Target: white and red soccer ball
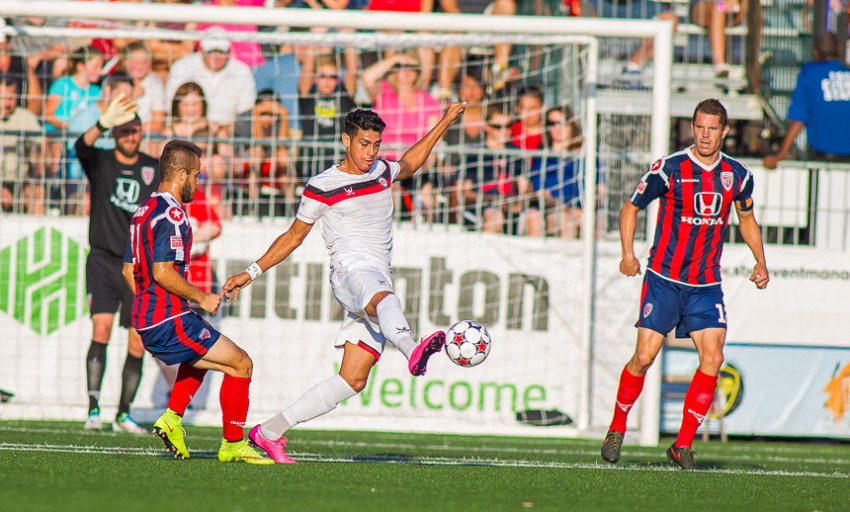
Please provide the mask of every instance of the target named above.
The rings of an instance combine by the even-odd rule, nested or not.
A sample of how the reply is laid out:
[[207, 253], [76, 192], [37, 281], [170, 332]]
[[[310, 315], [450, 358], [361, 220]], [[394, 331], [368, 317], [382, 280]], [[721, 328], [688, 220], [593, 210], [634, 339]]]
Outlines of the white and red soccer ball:
[[450, 327], [446, 334], [446, 353], [450, 360], [461, 367], [473, 367], [483, 362], [489, 354], [491, 342], [490, 336], [486, 328], [478, 322], [471, 320], [461, 320]]

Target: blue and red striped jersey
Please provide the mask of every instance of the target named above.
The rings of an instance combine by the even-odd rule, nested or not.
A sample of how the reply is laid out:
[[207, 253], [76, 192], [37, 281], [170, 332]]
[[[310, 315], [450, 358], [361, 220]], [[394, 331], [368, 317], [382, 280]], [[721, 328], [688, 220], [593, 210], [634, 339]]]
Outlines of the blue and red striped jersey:
[[129, 238], [123, 261], [133, 264], [136, 293], [132, 307], [132, 324], [136, 329], [141, 330], [153, 327], [167, 320], [186, 313], [190, 311], [188, 301], [166, 290], [154, 281], [153, 266], [155, 262], [174, 262], [174, 268], [182, 277], [187, 278], [192, 241], [192, 229], [189, 219], [180, 202], [170, 193], [153, 193], [149, 199], [138, 208], [131, 221]]
[[656, 228], [647, 268], [662, 277], [689, 285], [710, 285], [721, 281], [720, 260], [733, 202], [743, 202], [751, 197], [753, 189], [752, 174], [746, 166], [721, 152], [720, 157], [712, 166], [706, 166], [697, 160], [690, 147], [666, 156], [652, 164], [651, 168], [641, 179], [630, 198], [632, 204], [644, 210], [656, 197], [660, 201]]

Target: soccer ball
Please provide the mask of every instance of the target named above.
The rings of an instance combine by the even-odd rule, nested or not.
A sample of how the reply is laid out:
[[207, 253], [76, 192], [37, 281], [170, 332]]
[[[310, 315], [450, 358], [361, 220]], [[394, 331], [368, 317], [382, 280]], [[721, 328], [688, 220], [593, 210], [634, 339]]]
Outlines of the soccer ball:
[[478, 322], [471, 320], [462, 320], [450, 327], [446, 334], [446, 353], [451, 361], [462, 367], [473, 367], [483, 362], [489, 354], [491, 342], [490, 336], [486, 328]]

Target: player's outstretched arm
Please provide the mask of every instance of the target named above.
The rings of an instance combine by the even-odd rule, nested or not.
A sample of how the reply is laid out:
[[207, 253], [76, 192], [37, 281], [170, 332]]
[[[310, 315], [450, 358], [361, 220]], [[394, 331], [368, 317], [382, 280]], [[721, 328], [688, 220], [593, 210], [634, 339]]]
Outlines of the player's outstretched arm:
[[[762, 238], [760, 228], [755, 218], [754, 213], [752, 208], [745, 211], [740, 210], [740, 204], [736, 202], [736, 208], [739, 221], [739, 229], [744, 240], [750, 249], [756, 261], [753, 271], [749, 279], [754, 282], [759, 289], [764, 289], [767, 285], [769, 281], [769, 275], [766, 263]], [[752, 201], [752, 198], [746, 201]]]
[[111, 101], [106, 110], [100, 117], [97, 123], [86, 131], [82, 137], [83, 142], [88, 146], [92, 147], [102, 133], [116, 126], [122, 125], [133, 120], [137, 112], [138, 108], [134, 100], [127, 97], [122, 93]]
[[448, 128], [462, 116], [465, 110], [466, 102], [454, 103], [449, 104], [445, 114], [430, 131], [407, 151], [404, 154], [399, 161], [401, 170], [396, 180], [402, 180], [410, 177], [424, 164], [434, 147], [443, 136]]
[[640, 273], [640, 261], [635, 257], [634, 250], [634, 236], [639, 208], [627, 200], [621, 209], [619, 219], [619, 226], [621, 241], [621, 259], [619, 267], [620, 272], [628, 276], [634, 276]]
[[[313, 224], [308, 224], [296, 218], [289, 229], [275, 240], [263, 256], [262, 256], [253, 264], [259, 267], [259, 275], [282, 261], [292, 253], [303, 241], [312, 228]], [[247, 269], [236, 275], [229, 277], [222, 288], [222, 294], [228, 301], [238, 299], [239, 290], [249, 285], [253, 280]]]
[[202, 309], [214, 315], [217, 311], [221, 299], [219, 295], [204, 292], [190, 283], [179, 273], [174, 268], [174, 261], [168, 262], [154, 262], [153, 267], [153, 277], [155, 282], [167, 291], [184, 299], [198, 303]]

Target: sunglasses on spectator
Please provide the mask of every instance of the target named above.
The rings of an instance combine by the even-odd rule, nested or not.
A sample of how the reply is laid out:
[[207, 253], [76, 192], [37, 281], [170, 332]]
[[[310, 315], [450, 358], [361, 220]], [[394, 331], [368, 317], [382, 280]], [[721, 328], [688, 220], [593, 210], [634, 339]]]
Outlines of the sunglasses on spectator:
[[495, 129], [506, 129], [510, 127], [510, 123], [498, 123], [488, 122], [487, 125]]
[[392, 70], [397, 71], [408, 70], [406, 69], [417, 70], [417, 66], [413, 65], [399, 64], [394, 66], [393, 66]]
[[547, 119], [546, 123], [547, 127], [558, 126], [566, 126], [568, 123], [567, 119], [563, 118], [556, 120]]
[[339, 75], [337, 74], [319, 74], [318, 77], [320, 79], [326, 78], [333, 79], [339, 79]]

